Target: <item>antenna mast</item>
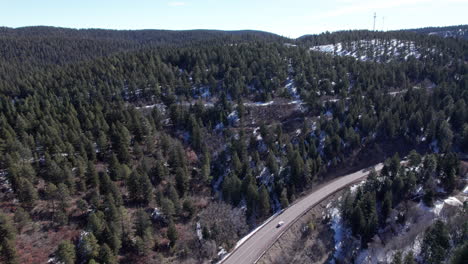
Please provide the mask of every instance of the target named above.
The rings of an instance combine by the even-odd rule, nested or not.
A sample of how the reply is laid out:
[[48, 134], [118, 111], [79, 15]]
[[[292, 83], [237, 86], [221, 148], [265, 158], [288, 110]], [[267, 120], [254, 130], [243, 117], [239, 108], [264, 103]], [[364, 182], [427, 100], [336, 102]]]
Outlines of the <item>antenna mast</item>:
[[383, 15], [382, 20], [382, 31], [385, 31], [385, 18]]
[[376, 12], [374, 12], [374, 20], [373, 27], [373, 31], [375, 31], [376, 17]]

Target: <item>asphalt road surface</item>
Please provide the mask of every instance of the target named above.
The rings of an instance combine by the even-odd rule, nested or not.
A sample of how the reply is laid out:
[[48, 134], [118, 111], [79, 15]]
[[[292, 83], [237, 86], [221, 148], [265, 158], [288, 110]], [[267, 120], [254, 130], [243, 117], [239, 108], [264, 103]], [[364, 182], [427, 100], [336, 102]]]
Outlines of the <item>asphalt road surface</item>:
[[[312, 207], [328, 196], [354, 182], [365, 179], [370, 170], [362, 170], [357, 172], [340, 177], [324, 185], [320, 188], [306, 196], [302, 198], [297, 202], [293, 204], [266, 224], [241, 245], [237, 248], [227, 257], [220, 263], [224, 264], [234, 264], [255, 263], [263, 254], [290, 225], [294, 220], [304, 214]], [[380, 171], [384, 165], [378, 164], [374, 166], [376, 171]], [[284, 221], [284, 224], [280, 227], [276, 227], [280, 221]]]

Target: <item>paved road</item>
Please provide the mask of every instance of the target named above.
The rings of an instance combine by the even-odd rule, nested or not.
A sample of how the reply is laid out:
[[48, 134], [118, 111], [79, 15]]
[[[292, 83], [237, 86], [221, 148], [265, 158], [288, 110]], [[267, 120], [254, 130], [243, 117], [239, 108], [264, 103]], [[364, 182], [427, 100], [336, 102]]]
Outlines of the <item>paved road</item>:
[[[283, 212], [275, 217], [261, 228], [246, 241], [235, 250], [226, 258], [220, 263], [225, 264], [234, 264], [255, 263], [258, 259], [289, 226], [289, 224], [309, 210], [311, 207], [319, 202], [323, 199], [340, 189], [367, 176], [368, 171], [360, 171], [338, 178], [328, 183], [292, 205]], [[382, 169], [383, 164], [378, 164], [373, 167], [378, 171]], [[278, 228], [276, 226], [280, 220], [286, 222], [282, 227]]]

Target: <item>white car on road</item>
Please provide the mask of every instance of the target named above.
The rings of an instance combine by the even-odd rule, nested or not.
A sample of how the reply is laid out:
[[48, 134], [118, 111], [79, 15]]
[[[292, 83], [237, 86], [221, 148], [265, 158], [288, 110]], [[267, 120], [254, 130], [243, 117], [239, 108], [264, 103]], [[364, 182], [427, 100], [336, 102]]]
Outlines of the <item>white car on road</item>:
[[278, 228], [284, 225], [284, 221], [279, 221], [277, 225], [276, 224], [276, 228]]

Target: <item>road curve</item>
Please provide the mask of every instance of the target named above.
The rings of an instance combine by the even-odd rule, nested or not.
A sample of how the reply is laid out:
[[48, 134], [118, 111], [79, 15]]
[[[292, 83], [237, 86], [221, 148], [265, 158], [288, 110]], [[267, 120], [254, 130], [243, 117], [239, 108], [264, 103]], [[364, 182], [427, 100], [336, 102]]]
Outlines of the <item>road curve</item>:
[[[273, 218], [261, 228], [257, 230], [255, 234], [251, 235], [244, 243], [239, 246], [228, 256], [219, 263], [224, 264], [234, 264], [255, 263], [262, 255], [276, 240], [283, 232], [289, 228], [291, 223], [308, 211], [312, 207], [328, 196], [354, 182], [356, 182], [366, 177], [369, 171], [367, 170], [361, 170], [354, 173], [343, 176], [333, 180], [325, 185], [294, 203], [280, 214]], [[380, 163], [374, 166], [375, 170], [379, 172], [382, 168], [384, 166]], [[286, 222], [282, 227], [278, 228], [276, 226], [280, 220]]]

